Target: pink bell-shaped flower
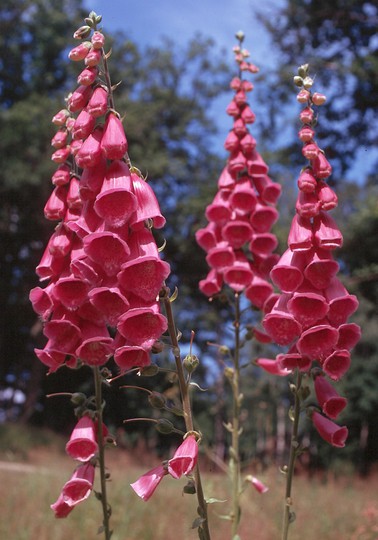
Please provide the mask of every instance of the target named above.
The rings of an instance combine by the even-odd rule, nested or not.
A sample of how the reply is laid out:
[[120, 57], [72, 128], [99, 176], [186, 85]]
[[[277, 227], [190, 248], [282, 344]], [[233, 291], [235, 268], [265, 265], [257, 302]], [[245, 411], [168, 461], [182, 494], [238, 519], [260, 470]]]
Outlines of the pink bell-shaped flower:
[[289, 249], [284, 252], [284, 253], [276, 265], [271, 269], [270, 276], [273, 282], [279, 289], [285, 293], [291, 293], [298, 289], [298, 288], [302, 283], [304, 278], [303, 275], [303, 270], [305, 266], [307, 257], [306, 252], [294, 252]]
[[68, 184], [70, 180], [70, 168], [67, 164], [63, 164], [58, 167], [58, 168], [54, 173], [51, 179], [53, 185], [58, 186], [62, 186]]
[[335, 221], [331, 217], [327, 212], [321, 211], [318, 216], [314, 217], [314, 236], [315, 242], [318, 247], [323, 249], [327, 249], [331, 250], [342, 246], [343, 238], [341, 233]]
[[311, 249], [313, 244], [312, 239], [313, 236], [311, 223], [309, 219], [300, 216], [296, 214], [293, 219], [289, 233], [288, 240], [288, 244], [289, 248], [293, 251], [307, 251]]
[[337, 381], [347, 372], [349, 368], [351, 363], [350, 352], [344, 349], [345, 350], [336, 350], [325, 359], [322, 364], [322, 367], [325, 373], [333, 380]]
[[230, 202], [232, 209], [236, 211], [241, 214], [247, 214], [253, 211], [255, 207], [257, 202], [257, 198], [254, 190], [248, 177], [241, 177], [235, 185], [235, 187], [230, 197]]
[[304, 218], [313, 218], [319, 214], [321, 204], [319, 200], [316, 192], [309, 192], [299, 191], [296, 204], [296, 210], [298, 214]]
[[63, 486], [62, 495], [64, 502], [70, 506], [74, 506], [88, 498], [92, 490], [94, 481], [95, 467], [89, 462], [78, 467], [69, 481]]
[[92, 94], [92, 88], [87, 86], [80, 86], [68, 97], [68, 108], [70, 112], [77, 112], [84, 108], [87, 104]]
[[279, 215], [277, 210], [272, 206], [258, 202], [253, 210], [250, 218], [250, 222], [254, 230], [259, 233], [265, 233], [269, 232], [271, 228], [277, 220]]
[[253, 177], [258, 176], [263, 176], [267, 175], [269, 169], [267, 165], [259, 153], [255, 150], [254, 150], [251, 157], [248, 160], [248, 174]]
[[313, 175], [311, 169], [306, 169], [301, 172], [301, 173], [298, 179], [297, 184], [300, 191], [307, 193], [313, 193], [317, 187], [318, 183], [316, 179]]
[[36, 287], [31, 290], [29, 294], [29, 299], [32, 304], [34, 311], [45, 321], [50, 318], [53, 308], [53, 302], [51, 298], [51, 289], [53, 286], [53, 284], [49, 284], [44, 290], [40, 287]]
[[105, 176], [100, 193], [97, 195], [94, 206], [95, 210], [99, 216], [103, 218], [106, 223], [111, 226], [117, 228], [121, 227], [127, 223], [137, 208], [137, 200], [133, 192], [131, 176], [128, 166], [124, 162], [117, 160], [110, 165]]
[[206, 262], [210, 267], [220, 271], [222, 269], [226, 267], [232, 266], [235, 261], [235, 257], [234, 250], [229, 246], [227, 242], [219, 242], [214, 248], [210, 249], [206, 257]]
[[266, 174], [261, 176], [253, 176], [253, 182], [256, 189], [260, 196], [262, 201], [267, 204], [276, 204], [282, 190], [281, 185], [277, 183], [272, 181]]
[[278, 243], [277, 237], [274, 234], [265, 232], [267, 233], [258, 233], [253, 235], [251, 241], [249, 245], [249, 250], [255, 255], [260, 255], [264, 256], [269, 254], [277, 247]]
[[316, 323], [324, 318], [327, 314], [329, 310], [329, 306], [324, 296], [315, 292], [309, 286], [308, 288], [304, 283], [299, 290], [293, 293], [293, 295], [288, 302], [288, 308], [297, 321], [301, 324], [304, 329]]
[[[107, 172], [107, 163], [105, 157], [94, 167], [87, 167], [83, 170], [80, 181], [79, 190], [82, 201], [94, 200], [99, 193], [103, 185], [105, 176]], [[90, 229], [93, 231], [98, 227], [95, 226]], [[94, 213], [91, 205], [90, 210]], [[88, 205], [86, 208], [86, 212], [88, 212]]]
[[54, 221], [63, 219], [66, 212], [67, 206], [66, 199], [67, 201], [67, 194], [68, 190], [66, 185], [55, 187], [50, 196], [44, 208], [44, 214], [46, 219]]
[[75, 157], [75, 160], [78, 166], [82, 168], [91, 167], [97, 166], [101, 160], [102, 155], [101, 150], [101, 141], [103, 130], [102, 126], [97, 126], [94, 130], [87, 138], [82, 145]]
[[80, 279], [77, 278], [72, 274], [66, 276], [64, 275], [58, 279], [52, 291], [52, 295], [53, 299], [61, 303], [65, 307], [70, 310], [75, 310], [87, 299], [88, 289], [87, 284]]
[[88, 103], [87, 108], [88, 113], [96, 118], [105, 115], [108, 109], [108, 92], [103, 87], [99, 86], [99, 87], [95, 88], [91, 97]]
[[329, 211], [337, 207], [338, 199], [336, 193], [332, 190], [328, 184], [327, 184], [322, 180], [318, 182], [317, 189], [317, 195], [321, 205], [322, 210]]
[[160, 259], [158, 253], [155, 241], [151, 232], [145, 228], [141, 230], [133, 232], [128, 241], [130, 249], [130, 259], [122, 265], [121, 270], [117, 275], [120, 285], [124, 290], [134, 294], [142, 298], [147, 302], [151, 302], [155, 300], [165, 280], [170, 275], [170, 267], [168, 263]]
[[348, 435], [348, 429], [344, 426], [341, 427], [319, 413], [315, 411], [312, 415], [313, 424], [316, 429], [321, 437], [327, 442], [333, 446], [340, 448], [343, 448]]
[[208, 251], [216, 246], [220, 239], [220, 228], [215, 224], [217, 223], [210, 222], [207, 226], [203, 228], [198, 230], [195, 234], [196, 240], [199, 246], [206, 251]]
[[163, 466], [159, 466], [142, 475], [135, 483], [130, 484], [132, 488], [141, 499], [147, 502], [153, 494], [163, 478], [169, 473]]
[[225, 141], [224, 146], [226, 150], [230, 152], [234, 152], [238, 151], [239, 147], [239, 143], [240, 141], [236, 134], [231, 130], [228, 135]]
[[64, 365], [67, 357], [67, 353], [56, 350], [52, 341], [49, 340], [43, 349], [34, 349], [34, 352], [39, 360], [46, 366], [49, 368], [48, 374], [55, 372], [58, 369]]
[[253, 234], [253, 230], [247, 221], [239, 220], [235, 219], [230, 221], [223, 226], [221, 231], [223, 240], [225, 240], [231, 247], [235, 249], [239, 249], [247, 242], [251, 239]]
[[110, 160], [119, 160], [123, 158], [128, 149], [128, 145], [124, 129], [121, 121], [117, 115], [111, 112], [107, 117], [105, 124], [103, 136], [101, 142], [101, 148], [105, 157]]
[[104, 323], [103, 325], [94, 324], [87, 320], [83, 320], [81, 325], [82, 339], [80, 344], [76, 351], [76, 356], [86, 364], [93, 366], [102, 366], [107, 362], [114, 352], [113, 341]]
[[74, 509], [74, 506], [69, 505], [63, 498], [63, 494], [60, 494], [56, 502], [51, 505], [50, 506], [50, 507], [54, 512], [56, 518], [64, 518], [68, 516], [70, 512]]
[[132, 182], [132, 187], [137, 203], [135, 212], [130, 219], [130, 225], [132, 229], [144, 228], [144, 223], [149, 220], [152, 220], [153, 227], [159, 229], [165, 226], [166, 221], [164, 217], [161, 213], [160, 207], [154, 192], [150, 185], [146, 181], [136, 174], [132, 172], [131, 176]]
[[89, 300], [103, 316], [105, 321], [111, 326], [115, 327], [121, 315], [125, 313], [129, 307], [129, 303], [118, 287], [113, 287], [103, 286], [93, 288], [88, 294]]
[[227, 167], [225, 167], [222, 171], [222, 172], [218, 180], [218, 186], [219, 190], [223, 190], [224, 189], [229, 190], [233, 189], [235, 185], [235, 181], [233, 177], [230, 174]]
[[83, 109], [77, 117], [73, 126], [72, 133], [72, 137], [75, 139], [86, 139], [92, 132], [94, 128], [95, 124], [95, 118], [93, 115], [89, 114], [87, 110]]
[[330, 251], [327, 250], [315, 249], [304, 271], [304, 275], [309, 282], [317, 289], [324, 289], [328, 287], [332, 280], [339, 270], [339, 266], [337, 262], [331, 258]]
[[228, 284], [234, 291], [240, 292], [246, 288], [251, 282], [253, 278], [253, 272], [249, 262], [242, 251], [237, 251], [239, 252], [235, 252], [235, 262], [231, 266], [223, 268], [223, 276], [224, 282]]
[[157, 304], [150, 307], [136, 308], [129, 309], [119, 320], [117, 327], [121, 335], [127, 340], [130, 345], [136, 345], [149, 350], [153, 344], [167, 329], [167, 319], [160, 313]]
[[271, 284], [267, 281], [256, 274], [255, 273], [251, 284], [246, 288], [245, 293], [246, 298], [248, 298], [253, 305], [262, 310], [264, 304], [269, 297], [273, 293], [273, 288]]
[[89, 234], [84, 238], [84, 249], [86, 253], [103, 271], [106, 275], [111, 276], [116, 275], [127, 260], [129, 256], [130, 252], [129, 248], [126, 242], [113, 232], [101, 232]]
[[72, 354], [79, 343], [81, 339], [81, 331], [79, 326], [79, 322], [76, 315], [63, 310], [55, 310], [53, 318], [45, 324], [44, 331], [45, 336], [49, 339], [51, 348], [66, 354]]
[[64, 271], [67, 266], [68, 262], [67, 258], [58, 256], [52, 254], [49, 248], [49, 245], [47, 245], [43, 254], [40, 262], [36, 268], [36, 272], [39, 277], [41, 281], [48, 279], [54, 278], [58, 277], [60, 273]]
[[302, 328], [300, 324], [292, 315], [288, 310], [287, 303], [290, 296], [282, 293], [270, 313], [265, 316], [263, 320], [263, 325], [268, 334], [272, 337], [275, 342], [280, 345], [287, 345], [293, 342], [301, 334]]
[[212, 203], [207, 206], [205, 214], [208, 221], [220, 222], [224, 222], [228, 221], [231, 217], [231, 210], [230, 203], [229, 199], [231, 194], [231, 190], [227, 189], [222, 189], [217, 192], [214, 198]]
[[287, 369], [291, 371], [298, 369], [299, 371], [306, 372], [310, 369], [312, 364], [312, 360], [308, 357], [304, 356], [297, 352], [296, 347], [292, 347], [287, 353], [277, 355], [276, 360], [280, 365], [282, 369]]
[[332, 168], [330, 164], [323, 153], [319, 152], [316, 157], [312, 162], [312, 167], [314, 175], [317, 179], [324, 179], [329, 177], [332, 173]]
[[86, 415], [80, 418], [71, 434], [70, 439], [66, 445], [66, 451], [69, 456], [82, 462], [87, 462], [98, 453], [98, 445], [96, 439], [96, 423], [88, 416]]
[[339, 395], [334, 388], [328, 381], [324, 376], [320, 375], [315, 377], [314, 385], [316, 396], [323, 413], [330, 418], [335, 419], [345, 407], [347, 404], [347, 399]]
[[240, 147], [245, 156], [250, 156], [255, 148], [257, 143], [254, 137], [249, 133], [248, 133], [244, 135], [240, 141]]
[[285, 368], [282, 368], [277, 360], [273, 359], [264, 358], [260, 358], [254, 361], [254, 363], [260, 367], [265, 371], [268, 373], [275, 375], [281, 376], [285, 376], [290, 375], [291, 371]]
[[350, 295], [338, 278], [334, 278], [325, 290], [325, 295], [329, 303], [329, 311], [328, 318], [332, 324], [337, 325], [346, 323], [349, 317], [357, 310], [359, 304], [355, 295]]
[[230, 156], [228, 163], [228, 170], [230, 174], [234, 176], [235, 175], [242, 172], [245, 168], [246, 170], [247, 163], [246, 159], [243, 153], [239, 151], [232, 154]]
[[131, 369], [135, 367], [144, 367], [150, 365], [151, 362], [149, 352], [141, 347], [137, 346], [131, 346], [127, 345], [125, 346], [121, 346], [116, 349], [114, 355], [114, 362], [118, 365], [122, 372]]
[[78, 76], [77, 78], [77, 82], [79, 85], [88, 86], [92, 85], [96, 80], [98, 75], [98, 70], [97, 66], [92, 66], [94, 67], [85, 67]]
[[338, 350], [344, 349], [349, 350], [353, 349], [360, 339], [361, 337], [361, 327], [354, 323], [346, 323], [338, 326], [339, 335], [339, 339], [336, 346]]
[[222, 275], [215, 270], [216, 269], [211, 269], [208, 274], [207, 277], [199, 282], [199, 287], [202, 293], [209, 297], [213, 296], [221, 291], [223, 280]]
[[185, 438], [183, 442], [177, 449], [173, 457], [168, 462], [168, 471], [175, 480], [181, 478], [181, 476], [190, 474], [193, 470], [197, 462], [198, 452], [198, 444], [194, 435], [190, 435]]
[[338, 340], [338, 330], [326, 324], [319, 324], [308, 329], [303, 332], [297, 343], [298, 352], [312, 359], [317, 360], [327, 357], [335, 347]]

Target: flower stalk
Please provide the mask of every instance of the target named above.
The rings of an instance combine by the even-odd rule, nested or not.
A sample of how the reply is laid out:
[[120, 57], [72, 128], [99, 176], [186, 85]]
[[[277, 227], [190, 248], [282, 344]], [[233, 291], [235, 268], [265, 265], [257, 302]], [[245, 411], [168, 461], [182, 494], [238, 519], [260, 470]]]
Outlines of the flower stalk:
[[[194, 432], [194, 426], [189, 391], [189, 384], [186, 379], [182, 362], [176, 326], [172, 308], [172, 303], [169, 294], [169, 288], [163, 287], [161, 295], [161, 299], [164, 305], [168, 326], [168, 330], [173, 350], [173, 354], [175, 361], [182, 403], [184, 414], [184, 419], [187, 432]], [[208, 512], [207, 503], [204, 494], [199, 466], [197, 462], [194, 469], [194, 475], [198, 507], [199, 520], [195, 523], [199, 523], [198, 528], [198, 535], [201, 540], [211, 540], [208, 518]]]
[[290, 417], [293, 422], [288, 466], [283, 469], [286, 475], [286, 485], [284, 506], [282, 528], [282, 540], [288, 540], [289, 526], [295, 519], [295, 514], [292, 510], [292, 506], [293, 502], [292, 497], [292, 489], [296, 459], [300, 451], [300, 446], [298, 440], [298, 432], [301, 407], [301, 398], [300, 394], [303, 374], [298, 370], [296, 370], [296, 378], [295, 383], [291, 386], [294, 396], [294, 403], [291, 416]]
[[96, 494], [100, 500], [102, 507], [103, 518], [102, 531], [103, 531], [105, 540], [110, 540], [112, 533], [110, 529], [110, 525], [111, 507], [108, 502], [107, 497], [107, 476], [105, 462], [104, 426], [103, 421], [103, 407], [104, 405], [102, 397], [102, 377], [99, 366], [93, 368], [95, 391], [96, 414], [98, 435], [97, 433], [98, 445], [98, 463], [100, 471], [100, 480], [101, 492]]

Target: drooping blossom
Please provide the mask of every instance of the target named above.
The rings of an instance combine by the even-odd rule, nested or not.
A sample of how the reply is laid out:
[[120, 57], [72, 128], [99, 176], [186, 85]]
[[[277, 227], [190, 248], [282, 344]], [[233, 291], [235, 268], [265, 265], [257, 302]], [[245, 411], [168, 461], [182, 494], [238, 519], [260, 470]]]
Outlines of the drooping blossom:
[[[315, 113], [313, 107], [324, 103], [325, 99], [304, 88], [298, 93], [298, 101], [305, 106], [300, 115], [302, 126], [298, 135], [303, 144], [303, 155], [308, 161], [299, 176], [297, 184], [299, 189], [296, 205], [296, 213], [292, 221], [288, 239], [288, 248], [271, 270], [270, 277], [281, 292], [262, 320], [267, 333], [277, 344], [290, 347], [286, 353], [279, 353], [269, 369], [274, 374], [275, 363], [282, 369], [310, 372], [315, 365], [314, 376], [315, 395], [323, 414], [334, 420], [346, 405], [346, 398], [339, 396], [327, 378], [337, 382], [348, 370], [351, 362], [350, 351], [356, 344], [361, 333], [357, 324], [347, 322], [358, 306], [358, 299], [349, 293], [338, 277], [339, 265], [332, 254], [343, 242], [342, 234], [330, 213], [337, 205], [337, 196], [325, 180], [331, 175], [332, 169], [324, 154], [315, 141]], [[319, 412], [312, 415], [314, 425], [322, 437], [333, 445], [340, 447], [344, 446], [347, 433], [346, 427], [340, 428]], [[262, 368], [268, 359], [261, 359]]]
[[138, 496], [142, 498], [144, 501], [148, 501], [164, 477], [169, 474], [176, 479], [182, 478], [181, 476], [190, 474], [193, 470], [197, 462], [198, 454], [198, 444], [194, 435], [189, 434], [180, 445], [175, 452], [173, 457], [166, 463], [155, 468], [142, 475], [138, 480], [131, 484], [131, 486]]
[[95, 456], [98, 450], [98, 445], [96, 439], [96, 424], [89, 416], [84, 415], [77, 423], [70, 437], [70, 439], [66, 445], [66, 452], [73, 458], [83, 462], [89, 461], [93, 457]]
[[51, 505], [51, 508], [54, 512], [56, 518], [65, 518], [74, 508], [77, 505], [88, 498], [93, 488], [95, 468], [91, 463], [86, 463], [79, 466], [74, 472], [70, 480], [66, 482], [56, 502]]
[[[153, 236], [153, 228], [162, 228], [166, 222], [152, 187], [130, 161], [126, 136], [121, 116], [114, 108], [113, 88], [104, 84], [100, 77], [106, 66], [101, 64], [104, 55], [104, 35], [96, 29], [91, 36], [85, 31], [85, 41], [70, 51], [69, 57], [77, 63], [85, 62], [77, 81], [79, 86], [68, 96], [67, 108], [60, 111], [52, 118], [57, 130], [52, 139], [53, 151], [52, 159], [58, 166], [52, 178], [53, 190], [44, 208], [45, 218], [58, 222], [36, 271], [44, 286], [34, 287], [29, 296], [36, 312], [42, 318], [47, 346], [34, 352], [52, 373], [62, 366], [75, 367], [81, 362], [90, 366], [103, 366], [113, 357], [121, 370], [149, 365], [151, 348], [167, 328], [166, 318], [161, 314], [158, 299], [159, 292], [170, 271], [170, 265], [162, 259]], [[86, 462], [96, 451], [97, 445], [88, 416], [78, 422], [66, 449], [75, 458]]]
[[263, 482], [254, 476], [248, 476], [247, 478], [251, 483], [258, 493], [262, 494], [267, 492], [269, 489]]

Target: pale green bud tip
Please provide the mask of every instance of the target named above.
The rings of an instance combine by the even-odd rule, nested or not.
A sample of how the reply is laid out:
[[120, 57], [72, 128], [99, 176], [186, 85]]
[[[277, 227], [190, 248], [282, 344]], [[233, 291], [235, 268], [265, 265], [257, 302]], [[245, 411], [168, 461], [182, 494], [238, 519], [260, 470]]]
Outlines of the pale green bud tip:
[[245, 36], [243, 31], [239, 30], [235, 35], [235, 36], [241, 43], [244, 40]]
[[310, 77], [305, 77], [303, 81], [303, 86], [307, 89], [311, 88], [313, 84], [313, 79]]
[[82, 26], [75, 31], [73, 35], [74, 39], [83, 39], [87, 38], [90, 34], [91, 30], [91, 27], [87, 25], [83, 25], [85, 26]]
[[309, 64], [302, 64], [298, 69], [298, 75], [303, 78], [307, 77], [309, 69]]
[[303, 78], [299, 76], [294, 76], [293, 81], [296, 86], [301, 87], [303, 86]]
[[200, 362], [197, 356], [195, 355], [186, 355], [183, 361], [183, 364], [185, 368], [188, 373], [192, 373], [198, 366]]
[[71, 402], [76, 406], [81, 405], [86, 401], [86, 395], [80, 392], [76, 392], [75, 394], [74, 392], [71, 398]]

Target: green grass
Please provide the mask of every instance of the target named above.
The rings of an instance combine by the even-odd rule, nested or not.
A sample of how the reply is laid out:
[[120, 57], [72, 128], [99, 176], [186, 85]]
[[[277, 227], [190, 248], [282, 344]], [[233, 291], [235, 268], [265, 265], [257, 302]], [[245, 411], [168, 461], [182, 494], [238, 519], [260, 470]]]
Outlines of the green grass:
[[[102, 539], [96, 532], [101, 523], [100, 503], [93, 496], [77, 507], [66, 519], [56, 520], [49, 505], [56, 500], [63, 484], [70, 476], [76, 464], [61, 451], [62, 441], [57, 441], [49, 448], [29, 444], [27, 454], [27, 469], [15, 470], [14, 459], [7, 467], [2, 465], [0, 469], [0, 538], [16, 540], [81, 540]], [[378, 523], [377, 476], [372, 476], [366, 480], [350, 475], [336, 479], [330, 476], [310, 479], [303, 474], [295, 479], [293, 498], [297, 518], [291, 527], [289, 540], [378, 540]], [[113, 449], [108, 452], [108, 464], [112, 479], [108, 486], [109, 498], [113, 511], [111, 522], [114, 532], [112, 540], [189, 540], [198, 538], [196, 532], [191, 529], [191, 524], [196, 516], [196, 501], [194, 496], [181, 494], [185, 481], [176, 481], [169, 477], [164, 478], [151, 500], [147, 502], [141, 501], [128, 485], [149, 468], [136, 465], [137, 456], [128, 456], [123, 450]], [[277, 471], [273, 469], [259, 476], [270, 488], [266, 494], [260, 496], [252, 487], [243, 494], [242, 526], [239, 533], [243, 540], [279, 540], [284, 486], [284, 477]], [[230, 540], [229, 523], [217, 516], [230, 510], [227, 503], [217, 503], [210, 506], [210, 522], [213, 540]], [[220, 499], [227, 498], [227, 478], [221, 474], [211, 474], [204, 471], [204, 480], [206, 496]], [[2, 459], [7, 458], [1, 441]]]

